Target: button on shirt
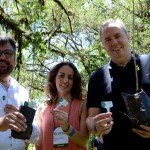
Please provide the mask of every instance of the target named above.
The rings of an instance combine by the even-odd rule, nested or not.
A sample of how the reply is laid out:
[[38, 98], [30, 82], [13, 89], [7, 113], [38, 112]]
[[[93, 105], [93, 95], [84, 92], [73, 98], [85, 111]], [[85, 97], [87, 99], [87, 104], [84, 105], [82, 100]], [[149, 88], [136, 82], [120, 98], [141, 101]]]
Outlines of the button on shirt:
[[[4, 109], [6, 104], [11, 104], [17, 107], [21, 107], [19, 106], [24, 105], [24, 102], [29, 100], [29, 95], [26, 89], [19, 84], [15, 79], [11, 78], [11, 82], [9, 87], [7, 91], [4, 86], [1, 83], [0, 86], [0, 117], [3, 117], [5, 114]], [[0, 150], [24, 150], [26, 145], [24, 140], [16, 139], [12, 138], [11, 135], [11, 130], [9, 129], [3, 132], [0, 131]], [[29, 140], [30, 143], [35, 143], [39, 135], [39, 129], [35, 122], [33, 124], [33, 130], [31, 136]]]

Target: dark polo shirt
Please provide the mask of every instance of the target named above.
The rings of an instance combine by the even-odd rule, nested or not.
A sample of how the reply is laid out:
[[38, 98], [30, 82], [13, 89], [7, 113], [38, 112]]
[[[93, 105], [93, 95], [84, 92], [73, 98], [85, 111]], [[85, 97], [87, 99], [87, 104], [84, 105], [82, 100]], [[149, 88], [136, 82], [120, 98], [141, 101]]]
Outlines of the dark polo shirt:
[[[124, 101], [121, 95], [122, 92], [131, 93], [136, 93], [136, 82], [135, 71], [134, 62], [133, 57], [125, 67], [120, 67], [115, 64], [111, 61], [108, 64], [92, 73], [89, 80], [88, 89], [87, 104], [87, 108], [96, 107], [100, 108], [102, 112], [106, 112], [106, 109], [101, 107], [101, 102], [104, 101], [111, 101], [113, 102], [113, 106], [110, 110], [113, 114], [113, 118], [114, 124], [112, 129], [110, 133], [106, 135], [104, 135], [104, 142], [105, 150], [144, 150], [149, 149], [150, 145], [150, 138], [143, 138], [132, 132], [131, 128], [132, 130], [131, 122], [127, 114], [127, 113]], [[142, 58], [142, 62], [145, 61], [144, 64], [142, 63], [139, 55], [136, 55], [136, 64], [138, 68], [138, 84], [140, 89], [142, 88], [150, 97], [150, 75], [146, 77], [144, 76], [149, 73], [150, 74], [150, 57]]]

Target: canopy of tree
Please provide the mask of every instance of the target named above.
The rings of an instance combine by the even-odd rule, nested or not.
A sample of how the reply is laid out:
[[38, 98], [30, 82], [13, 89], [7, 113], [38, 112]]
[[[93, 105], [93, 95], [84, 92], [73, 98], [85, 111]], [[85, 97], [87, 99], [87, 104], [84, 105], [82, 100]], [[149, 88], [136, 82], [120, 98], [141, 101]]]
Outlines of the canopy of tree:
[[[39, 99], [37, 100], [42, 101], [43, 92], [43, 88], [49, 71], [54, 64], [61, 61], [71, 61], [76, 64], [84, 79], [83, 88], [87, 88], [88, 79], [92, 71], [106, 63], [109, 58], [108, 57], [99, 40], [99, 27], [104, 20], [111, 18], [119, 18], [123, 20], [127, 27], [131, 37], [131, 49], [135, 49], [136, 52], [141, 53], [149, 53], [150, 49], [150, 0], [73, 0], [4, 0], [0, 0], [0, 32], [6, 34], [14, 36], [17, 42], [17, 47], [18, 51], [17, 56], [17, 65], [12, 75], [25, 86], [30, 92], [31, 100]], [[133, 40], [134, 42], [134, 48], [133, 45]]]

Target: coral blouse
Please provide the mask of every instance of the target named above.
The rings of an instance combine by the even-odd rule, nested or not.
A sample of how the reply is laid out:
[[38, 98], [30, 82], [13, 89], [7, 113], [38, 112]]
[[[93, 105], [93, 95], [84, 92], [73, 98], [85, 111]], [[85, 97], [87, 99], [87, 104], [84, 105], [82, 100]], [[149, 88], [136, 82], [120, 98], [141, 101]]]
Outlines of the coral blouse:
[[[80, 146], [76, 144], [69, 138], [68, 141], [69, 142], [67, 147], [53, 147], [53, 133], [54, 127], [60, 126], [58, 122], [53, 116], [51, 113], [54, 108], [54, 105], [47, 105], [43, 113], [42, 120], [42, 150], [87, 150], [87, 148]], [[79, 130], [79, 118], [80, 118], [79, 114], [79, 110], [81, 102], [79, 99], [74, 99], [72, 102], [65, 107], [62, 107], [61, 110], [68, 112], [69, 116], [69, 123], [77, 130]], [[70, 112], [69, 114], [69, 110], [70, 108]]]

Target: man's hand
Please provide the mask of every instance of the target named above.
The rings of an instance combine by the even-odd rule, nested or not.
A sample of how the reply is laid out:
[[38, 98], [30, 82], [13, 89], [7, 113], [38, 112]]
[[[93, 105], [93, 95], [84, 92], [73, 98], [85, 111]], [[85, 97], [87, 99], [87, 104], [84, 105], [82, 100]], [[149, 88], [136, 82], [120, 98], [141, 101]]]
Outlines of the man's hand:
[[19, 132], [21, 131], [25, 131], [25, 130], [27, 127], [26, 123], [26, 119], [23, 115], [23, 114], [20, 113], [18, 108], [12, 105], [8, 104], [7, 104], [4, 109], [4, 110], [6, 113], [6, 115], [0, 118], [0, 131], [4, 131], [8, 129], [11, 129]]
[[18, 111], [19, 113], [19, 108], [16, 107], [10, 104], [6, 104], [4, 110], [6, 114], [12, 112]]
[[140, 136], [144, 138], [150, 138], [150, 127], [149, 126], [141, 125], [140, 124], [141, 129], [135, 129], [135, 128], [131, 130]]
[[108, 113], [103, 113], [99, 114], [94, 117], [93, 116], [94, 124], [94, 132], [95, 130], [98, 134], [99, 133], [103, 135], [107, 134], [111, 131], [113, 123], [113, 120], [111, 116], [113, 114], [110, 112], [106, 112]]

